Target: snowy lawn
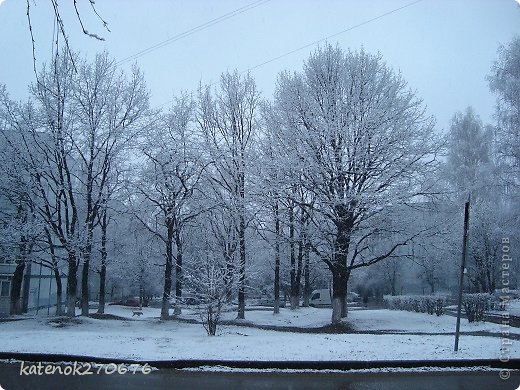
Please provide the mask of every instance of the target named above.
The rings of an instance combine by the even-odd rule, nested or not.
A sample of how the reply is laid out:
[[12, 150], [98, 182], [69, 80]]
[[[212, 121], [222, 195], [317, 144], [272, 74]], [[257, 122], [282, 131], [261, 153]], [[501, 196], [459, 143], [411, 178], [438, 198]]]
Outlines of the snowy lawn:
[[[363, 331], [380, 331], [433, 333], [451, 333], [455, 332], [456, 324], [456, 317], [448, 315], [437, 316], [424, 313], [419, 313], [404, 311], [383, 310], [361, 310], [349, 312], [349, 316], [347, 322], [354, 330]], [[469, 323], [467, 319], [461, 318], [461, 332], [482, 332], [501, 333], [503, 329], [500, 324], [485, 322]], [[508, 327], [509, 332], [513, 334], [520, 334], [520, 328]]]
[[[361, 334], [317, 334], [272, 331], [231, 325], [222, 327], [217, 337], [208, 337], [201, 325], [158, 320], [159, 309], [143, 308], [143, 316], [132, 318], [132, 308], [108, 306], [107, 313], [129, 317], [125, 320], [102, 320], [90, 318], [78, 318], [60, 323], [50, 318], [40, 317], [20, 321], [0, 323], [0, 333], [2, 337], [0, 348], [1, 352], [31, 352], [51, 354], [64, 354], [145, 360], [201, 359], [282, 361], [289, 360], [410, 360], [499, 358], [501, 338], [461, 335], [459, 353], [453, 353], [453, 335]], [[356, 329], [431, 332], [453, 332], [454, 317], [437, 317], [423, 314], [383, 310], [350, 311], [348, 323]], [[330, 309], [302, 308], [293, 312], [283, 308], [279, 318], [268, 311], [246, 311], [246, 317], [250, 322], [288, 326], [318, 326], [329, 321]], [[464, 331], [492, 330], [493, 324], [484, 323], [468, 327], [467, 321], [462, 321]], [[511, 349], [511, 358], [520, 358], [520, 343], [514, 340]]]
[[[511, 299], [513, 300], [509, 301], [506, 307], [506, 311], [509, 312], [510, 315], [515, 316], [520, 316], [520, 299]], [[491, 311], [491, 313], [495, 314], [500, 315], [504, 313], [503, 311]]]
[[[355, 331], [386, 331], [404, 333], [454, 333], [456, 325], [456, 317], [448, 315], [438, 316], [420, 313], [382, 309], [376, 310], [361, 310], [351, 309], [345, 322]], [[280, 315], [273, 315], [272, 310], [246, 311], [246, 319], [240, 322], [252, 324], [286, 327], [314, 328], [329, 325], [331, 320], [331, 309], [323, 308], [310, 308], [300, 308], [293, 311], [287, 308], [280, 308]], [[488, 322], [469, 323], [464, 317], [461, 321], [461, 332], [482, 332], [501, 333], [502, 329], [500, 324]], [[234, 320], [237, 312], [225, 312], [221, 317], [226, 320]], [[183, 318], [199, 319], [198, 315], [194, 313], [189, 314], [183, 311]], [[520, 334], [520, 328], [509, 327], [509, 333]]]

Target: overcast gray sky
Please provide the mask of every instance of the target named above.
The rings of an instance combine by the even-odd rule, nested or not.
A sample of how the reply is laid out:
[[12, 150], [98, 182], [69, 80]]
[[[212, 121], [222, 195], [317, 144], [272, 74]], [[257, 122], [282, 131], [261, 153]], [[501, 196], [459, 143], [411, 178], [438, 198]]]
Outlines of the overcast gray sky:
[[[436, 116], [439, 130], [446, 129], [454, 112], [471, 104], [486, 122], [492, 123], [495, 100], [488, 90], [485, 78], [495, 58], [499, 44], [508, 43], [515, 34], [520, 36], [520, 8], [515, 0], [423, 0], [416, 3], [412, 0], [243, 0], [196, 1], [190, 0], [165, 1], [109, 0], [95, 2], [100, 14], [108, 23], [111, 32], [106, 32], [88, 7], [88, 0], [79, 0], [81, 13], [88, 30], [103, 36], [107, 41], [101, 42], [82, 35], [71, 1], [61, 2], [62, 15], [73, 49], [90, 56], [105, 49], [119, 61], [196, 27], [239, 9], [233, 17], [216, 21], [210, 26], [120, 65], [126, 69], [134, 62], [144, 71], [154, 106], [164, 103], [183, 90], [194, 91], [201, 80], [204, 84], [218, 80], [220, 73], [228, 69], [246, 70], [287, 53], [345, 30], [349, 30], [327, 40], [345, 49], [364, 49], [371, 52], [381, 52], [388, 64], [400, 72], [427, 105], [429, 114]], [[5, 83], [13, 98], [23, 99], [27, 98], [27, 85], [34, 79], [31, 44], [26, 15], [26, 2], [19, 0], [0, 0], [0, 83]], [[270, 97], [274, 91], [277, 75], [282, 69], [298, 70], [316, 45], [312, 45], [251, 70], [264, 97]], [[38, 62], [50, 60], [53, 29], [52, 9], [49, 0], [31, 0], [31, 15], [36, 43], [36, 55]]]

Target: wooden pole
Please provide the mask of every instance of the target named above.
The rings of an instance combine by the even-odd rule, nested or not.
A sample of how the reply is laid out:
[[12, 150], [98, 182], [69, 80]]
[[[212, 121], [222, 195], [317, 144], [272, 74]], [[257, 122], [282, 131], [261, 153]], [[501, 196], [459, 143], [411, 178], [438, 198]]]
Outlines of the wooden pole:
[[458, 301], [457, 318], [456, 325], [455, 342], [454, 351], [458, 351], [459, 337], [460, 327], [461, 311], [463, 288], [464, 275], [467, 253], [468, 229], [469, 223], [470, 197], [469, 196], [465, 206], [464, 227], [463, 244], [462, 257], [460, 274], [459, 289]]

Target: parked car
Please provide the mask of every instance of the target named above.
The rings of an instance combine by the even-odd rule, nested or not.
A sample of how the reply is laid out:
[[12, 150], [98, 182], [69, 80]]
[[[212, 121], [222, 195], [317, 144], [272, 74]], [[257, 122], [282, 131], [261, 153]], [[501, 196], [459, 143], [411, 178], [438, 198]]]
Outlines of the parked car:
[[360, 295], [358, 293], [354, 292], [347, 292], [347, 302], [359, 302], [360, 300]]
[[[311, 293], [311, 297], [309, 303], [311, 307], [332, 307], [332, 291], [328, 289], [318, 289], [320, 290], [315, 290]], [[347, 292], [347, 302], [358, 302], [360, 298], [359, 294], [352, 292]]]
[[328, 289], [318, 289], [320, 290], [316, 290], [312, 291], [311, 296], [309, 303], [310, 307], [329, 307], [332, 305], [331, 294], [332, 296], [332, 291]]

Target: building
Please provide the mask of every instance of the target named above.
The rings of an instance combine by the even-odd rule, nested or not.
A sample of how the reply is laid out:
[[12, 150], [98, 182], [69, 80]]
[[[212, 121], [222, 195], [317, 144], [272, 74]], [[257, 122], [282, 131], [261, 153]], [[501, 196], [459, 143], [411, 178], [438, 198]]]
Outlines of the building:
[[10, 314], [10, 302], [11, 284], [11, 280], [13, 276], [16, 265], [10, 263], [6, 263], [4, 259], [0, 256], [0, 316], [6, 316]]

